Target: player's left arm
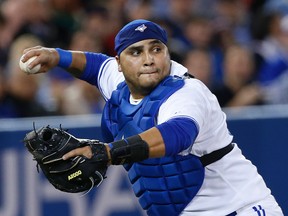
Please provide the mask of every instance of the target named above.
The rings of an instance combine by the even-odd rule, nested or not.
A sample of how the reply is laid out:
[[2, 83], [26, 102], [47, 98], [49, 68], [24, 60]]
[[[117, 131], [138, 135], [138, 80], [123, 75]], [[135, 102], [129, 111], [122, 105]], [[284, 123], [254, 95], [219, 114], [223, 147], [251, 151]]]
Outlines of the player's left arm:
[[[166, 101], [161, 107], [159, 111], [158, 120], [159, 124], [137, 135], [107, 144], [106, 145], [107, 151], [112, 164], [136, 162], [149, 158], [151, 158], [176, 155], [189, 148], [195, 141], [199, 133], [200, 127], [203, 121], [203, 116], [205, 116], [206, 105], [200, 96], [191, 98], [191, 92], [194, 92], [198, 89], [190, 89], [189, 87], [182, 90], [180, 90]], [[64, 159], [78, 155], [90, 156], [94, 154], [89, 147], [85, 147], [85, 149], [77, 149], [65, 155]], [[197, 95], [202, 93], [197, 91]], [[192, 100], [187, 100], [187, 96]]]
[[[105, 144], [108, 156], [112, 164], [121, 164], [141, 161], [150, 158], [154, 158], [159, 157], [176, 155], [189, 147], [195, 140], [198, 134], [198, 128], [196, 124], [192, 119], [184, 117], [180, 117], [176, 118], [173, 118], [165, 122], [143, 132], [137, 135], [133, 136], [117, 141], [110, 143]], [[78, 155], [82, 155], [90, 159], [94, 154], [92, 149], [88, 146], [84, 147], [75, 149], [69, 152], [63, 156], [63, 159], [67, 159]]]

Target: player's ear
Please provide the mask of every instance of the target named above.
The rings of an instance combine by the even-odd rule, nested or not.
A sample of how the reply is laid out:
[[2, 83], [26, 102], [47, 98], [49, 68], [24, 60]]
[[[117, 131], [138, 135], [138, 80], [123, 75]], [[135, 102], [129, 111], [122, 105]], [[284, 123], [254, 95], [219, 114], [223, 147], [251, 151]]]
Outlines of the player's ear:
[[118, 71], [121, 72], [122, 72], [122, 69], [120, 63], [120, 58], [117, 54], [115, 57], [115, 58], [117, 62], [118, 66]]

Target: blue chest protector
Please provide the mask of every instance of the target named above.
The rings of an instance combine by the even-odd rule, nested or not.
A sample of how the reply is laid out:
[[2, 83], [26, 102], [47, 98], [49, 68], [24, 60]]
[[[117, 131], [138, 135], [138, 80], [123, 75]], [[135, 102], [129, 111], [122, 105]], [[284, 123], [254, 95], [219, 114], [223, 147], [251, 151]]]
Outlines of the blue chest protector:
[[[197, 193], [203, 183], [204, 175], [204, 168], [198, 157], [191, 155], [184, 156], [177, 155], [170, 157], [149, 159], [136, 163], [123, 165], [128, 172], [128, 176], [132, 184], [133, 191], [138, 198], [143, 209], [147, 210], [147, 215], [179, 215]], [[184, 82], [181, 78], [169, 76], [154, 89], [152, 93], [144, 98], [138, 105], [131, 105], [129, 102], [129, 90], [125, 82], [121, 83], [113, 93], [111, 98], [106, 104], [102, 118], [103, 135], [110, 138], [109, 142], [138, 134], [154, 126], [157, 113], [161, 104], [171, 95], [183, 86]]]

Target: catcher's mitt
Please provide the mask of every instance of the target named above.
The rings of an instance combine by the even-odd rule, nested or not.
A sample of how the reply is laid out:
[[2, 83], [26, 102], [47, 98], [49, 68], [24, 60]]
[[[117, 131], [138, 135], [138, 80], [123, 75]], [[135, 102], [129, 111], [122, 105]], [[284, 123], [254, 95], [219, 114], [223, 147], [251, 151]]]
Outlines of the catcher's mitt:
[[[100, 185], [105, 177], [108, 166], [108, 158], [106, 149], [103, 143], [100, 143], [98, 140], [78, 139], [65, 131], [60, 127], [60, 129], [47, 126], [37, 130], [35, 129], [27, 134], [24, 139], [24, 143], [29, 152], [32, 154], [37, 163], [37, 169], [39, 165], [49, 182], [57, 189], [65, 192], [74, 193], [88, 191], [94, 187]], [[76, 148], [82, 147], [89, 145], [91, 146], [93, 153], [93, 157], [89, 159], [83, 156], [78, 156], [66, 160], [62, 160], [62, 156], [66, 153]]]

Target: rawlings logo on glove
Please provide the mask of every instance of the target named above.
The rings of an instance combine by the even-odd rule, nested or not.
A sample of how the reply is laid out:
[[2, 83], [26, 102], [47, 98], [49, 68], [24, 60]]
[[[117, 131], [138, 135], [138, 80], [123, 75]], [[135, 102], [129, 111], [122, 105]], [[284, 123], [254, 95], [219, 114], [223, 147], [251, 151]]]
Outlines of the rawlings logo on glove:
[[[61, 128], [60, 129], [47, 126], [37, 130], [35, 129], [27, 134], [24, 139], [24, 143], [29, 152], [32, 154], [37, 163], [37, 168], [39, 166], [50, 183], [57, 189], [64, 192], [75, 193], [89, 191], [94, 187], [100, 185], [105, 177], [108, 166], [108, 158], [106, 149], [103, 143], [99, 142], [98, 140], [78, 139]], [[91, 159], [89, 159], [83, 156], [78, 156], [65, 160], [61, 159], [63, 155], [74, 149], [86, 146], [90, 146], [94, 154]]]

